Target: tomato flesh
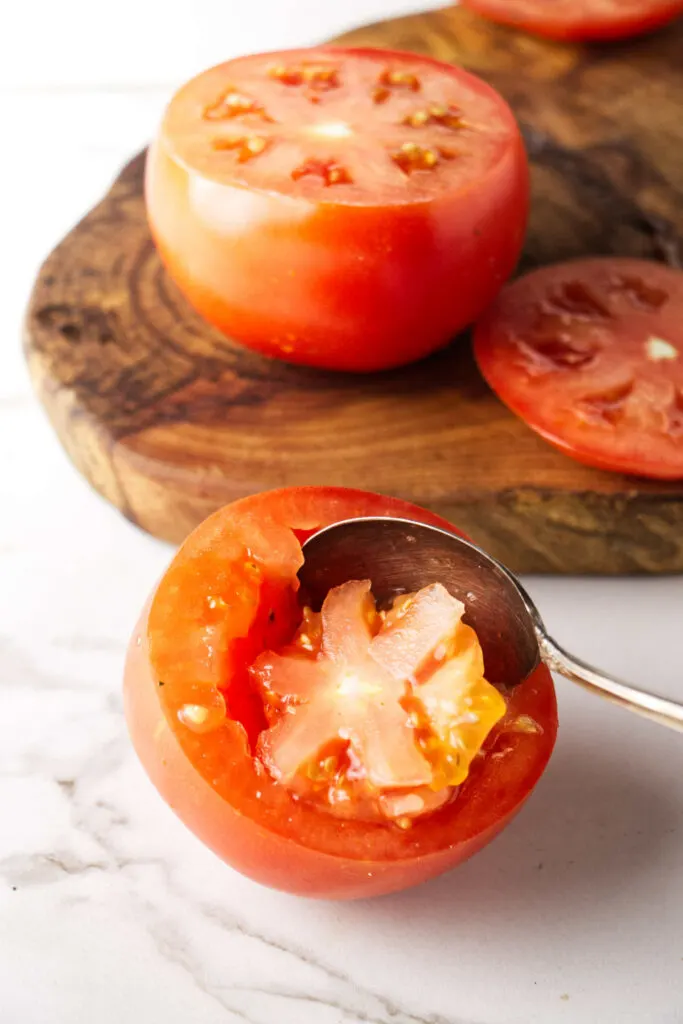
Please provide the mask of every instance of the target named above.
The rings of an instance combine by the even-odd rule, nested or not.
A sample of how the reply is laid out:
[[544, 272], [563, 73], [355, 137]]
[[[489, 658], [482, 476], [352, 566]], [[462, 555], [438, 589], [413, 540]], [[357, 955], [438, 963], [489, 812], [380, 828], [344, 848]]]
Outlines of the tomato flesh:
[[334, 369], [368, 371], [406, 363], [444, 345], [479, 314], [513, 270], [521, 250], [528, 212], [528, 168], [519, 131], [509, 107], [490, 87], [462, 70], [416, 55], [389, 51], [322, 48], [240, 58], [207, 71], [183, 87], [172, 100], [147, 162], [146, 195], [149, 221], [160, 255], [180, 290], [207, 320], [235, 339], [267, 355]]
[[[452, 715], [440, 722], [444, 688], [479, 687], [483, 679], [473, 639], [456, 635], [458, 655], [434, 667], [433, 636], [421, 645], [418, 624], [399, 608], [377, 627], [365, 586], [362, 601], [352, 588], [343, 600], [355, 601], [355, 613], [341, 607], [327, 617], [330, 628], [326, 637], [322, 616], [303, 614], [296, 595], [296, 569], [301, 559], [300, 541], [315, 528], [358, 515], [397, 515], [453, 529], [437, 516], [395, 499], [335, 488], [299, 488], [255, 496], [221, 510], [199, 527], [178, 552], [143, 616], [130, 647], [126, 668], [125, 709], [135, 747], [149, 775], [181, 819], [228, 863], [265, 884], [308, 895], [347, 898], [392, 891], [431, 877], [469, 856], [501, 829], [533, 788], [550, 756], [557, 727], [554, 691], [544, 668], [505, 695], [506, 713], [491, 730], [482, 755], [474, 757], [454, 800], [433, 787], [437, 767], [445, 769]], [[414, 775], [406, 766], [406, 745], [386, 748], [382, 734], [368, 757], [382, 780], [412, 783], [373, 791], [350, 788], [358, 798], [357, 815], [336, 816], [308, 791], [302, 796], [269, 771], [264, 737], [272, 738], [296, 692], [319, 692], [299, 664], [291, 674], [269, 672], [265, 660], [303, 658], [319, 674], [318, 655], [358, 659], [369, 640], [400, 628], [402, 618], [411, 636], [413, 662], [425, 689], [424, 714], [433, 716], [438, 755], [432, 763], [413, 746]], [[478, 742], [463, 732], [463, 746], [474, 751]], [[383, 678], [392, 687], [396, 678], [377, 662]], [[453, 665], [452, 680], [439, 679], [439, 671]], [[410, 828], [399, 828], [390, 819], [411, 818]], [[359, 715], [358, 720], [364, 741], [371, 732]], [[520, 725], [532, 720], [533, 731]], [[255, 674], [265, 685], [254, 686]], [[218, 598], [225, 603], [220, 616]]]
[[475, 334], [475, 354], [482, 373], [497, 395], [536, 432], [576, 459], [599, 468], [647, 477], [675, 480], [683, 478], [683, 272], [653, 262], [616, 258], [577, 260], [539, 269], [507, 287], [477, 326]]
[[327, 49], [315, 55], [298, 52], [240, 58], [210, 70], [181, 89], [171, 103], [164, 122], [164, 136], [177, 159], [215, 182], [280, 193], [294, 198], [354, 205], [418, 203], [431, 200], [437, 193], [468, 186], [498, 163], [510, 141], [510, 117], [503, 103], [478, 82], [446, 65], [404, 54], [394, 56], [386, 51], [347, 51]]
[[462, 0], [462, 4], [495, 21], [521, 28], [551, 38], [570, 41], [619, 39], [652, 31], [670, 22], [683, 11], [682, 0]]
[[268, 706], [277, 708], [275, 724], [260, 736], [257, 751], [273, 775], [299, 796], [315, 800], [322, 809], [342, 817], [396, 821], [404, 827], [417, 817], [445, 804], [465, 779], [471, 763], [494, 725], [506, 714], [505, 699], [484, 679], [483, 658], [475, 633], [461, 622], [465, 607], [438, 584], [411, 595], [387, 621], [378, 614], [371, 598], [370, 581], [351, 581], [329, 592], [322, 608], [319, 649], [310, 651], [310, 618], [306, 625], [304, 652], [295, 642], [286, 654], [264, 653], [250, 671]]

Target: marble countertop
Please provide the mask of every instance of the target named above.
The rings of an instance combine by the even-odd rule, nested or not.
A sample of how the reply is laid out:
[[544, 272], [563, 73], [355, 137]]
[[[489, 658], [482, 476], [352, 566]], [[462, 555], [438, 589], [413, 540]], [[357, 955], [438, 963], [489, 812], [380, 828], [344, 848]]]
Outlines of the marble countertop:
[[[19, 345], [23, 309], [37, 265], [53, 244], [103, 192], [116, 170], [147, 139], [174, 82], [229, 52], [310, 41], [360, 21], [417, 6], [390, 0], [358, 0], [339, 5], [254, 0], [248, 5], [210, 0], [192, 6], [123, 0], [115, 25], [83, 0], [62, 3], [15, 5], [0, 45], [0, 107], [4, 138], [14, 140], [0, 167], [0, 294], [0, 711], [0, 1023], [8, 1024], [120, 1024], [121, 1020], [205, 1024], [672, 1024], [683, 1022], [683, 739], [559, 683], [561, 732], [553, 763], [525, 810], [496, 843], [451, 875], [399, 896], [345, 905], [304, 901], [262, 889], [223, 866], [177, 821], [147, 781], [129, 746], [122, 718], [120, 688], [125, 644], [141, 605], [172, 551], [134, 528], [94, 495], [69, 464], [31, 394]], [[551, 628], [569, 648], [607, 668], [669, 694], [683, 696], [683, 582], [678, 578], [654, 580], [546, 580], [528, 580]]]

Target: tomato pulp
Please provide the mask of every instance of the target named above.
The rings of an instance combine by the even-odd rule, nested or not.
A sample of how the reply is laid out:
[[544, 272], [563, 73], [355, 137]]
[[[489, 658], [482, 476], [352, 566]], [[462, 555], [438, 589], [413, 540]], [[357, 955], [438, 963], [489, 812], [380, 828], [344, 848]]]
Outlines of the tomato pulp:
[[402, 365], [441, 347], [478, 316], [514, 270], [522, 246], [528, 214], [528, 166], [518, 127], [507, 104], [491, 87], [461, 69], [416, 55], [389, 51], [322, 48], [248, 56], [215, 67], [186, 84], [172, 99], [146, 165], [146, 202], [152, 234], [169, 273], [191, 304], [209, 321], [231, 337], [264, 354], [314, 366], [361, 372]]
[[624, 258], [597, 258], [569, 262], [541, 268], [507, 286], [478, 325], [475, 334], [475, 355], [484, 377], [499, 397], [533, 429], [567, 454], [598, 468], [658, 479], [683, 479], [683, 272], [658, 263]]
[[[262, 883], [296, 893], [327, 898], [357, 898], [395, 891], [435, 876], [469, 857], [505, 826], [535, 786], [552, 752], [557, 726], [555, 694], [549, 673], [543, 666], [505, 696], [505, 717], [491, 704], [493, 728], [453, 796], [405, 826], [363, 812], [340, 818], [315, 800], [303, 798], [281, 776], [288, 773], [287, 749], [273, 740], [273, 692], [282, 699], [282, 673], [273, 687], [272, 665], [264, 664], [264, 652], [283, 651], [301, 634], [303, 614], [296, 590], [296, 573], [302, 560], [301, 542], [317, 528], [340, 519], [364, 515], [392, 515], [411, 518], [458, 531], [433, 514], [402, 501], [365, 492], [333, 488], [294, 488], [253, 496], [220, 510], [198, 527], [177, 553], [142, 618], [130, 645], [125, 678], [125, 711], [134, 745], [152, 781], [186, 825], [230, 865]], [[334, 623], [347, 621], [340, 606], [326, 624], [333, 633], [320, 641], [331, 658], [336, 644]], [[383, 627], [384, 665], [390, 665], [397, 648]], [[481, 700], [487, 695], [476, 681], [482, 673], [466, 668]], [[399, 818], [399, 810], [392, 806], [387, 819]], [[389, 632], [401, 623], [388, 622]]]
[[683, 11], [683, 0], [462, 0], [464, 5], [495, 21], [514, 26], [547, 37], [566, 41], [619, 39], [652, 31], [671, 21]]

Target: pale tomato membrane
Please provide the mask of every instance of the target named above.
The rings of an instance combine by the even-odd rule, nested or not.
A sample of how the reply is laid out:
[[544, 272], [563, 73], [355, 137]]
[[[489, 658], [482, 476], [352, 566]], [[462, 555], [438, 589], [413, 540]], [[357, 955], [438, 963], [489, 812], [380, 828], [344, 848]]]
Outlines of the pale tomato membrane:
[[497, 95], [467, 73], [412, 54], [327, 48], [313, 52], [305, 50], [242, 57], [208, 70], [179, 90], [166, 113], [160, 137], [176, 161], [214, 182], [237, 185], [311, 201], [357, 205], [376, 204], [379, 190], [386, 204], [424, 202], [442, 192], [475, 185], [504, 157], [514, 127], [513, 117]]
[[367, 581], [351, 581], [330, 591], [318, 616], [307, 609], [295, 638], [280, 651], [264, 651], [251, 666], [250, 674], [264, 702], [270, 726], [260, 734], [256, 751], [273, 777], [297, 798], [307, 800], [333, 815], [371, 822], [393, 822], [403, 827], [451, 801], [494, 726], [506, 715], [506, 701], [499, 691], [485, 680], [482, 651], [474, 631], [462, 622], [465, 607], [438, 583], [403, 598], [387, 615], [378, 613]]

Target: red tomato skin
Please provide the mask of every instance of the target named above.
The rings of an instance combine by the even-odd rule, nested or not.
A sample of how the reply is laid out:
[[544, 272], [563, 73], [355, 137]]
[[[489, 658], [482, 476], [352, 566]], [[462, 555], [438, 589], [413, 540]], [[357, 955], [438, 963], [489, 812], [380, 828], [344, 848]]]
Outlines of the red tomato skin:
[[529, 210], [529, 170], [524, 144], [510, 111], [511, 142], [504, 156], [482, 181], [417, 204], [360, 206], [311, 202], [208, 181], [175, 160], [161, 136], [148, 151], [145, 191], [150, 228], [161, 258], [170, 275], [192, 306], [209, 322], [231, 338], [263, 354], [296, 363], [343, 371], [369, 372], [407, 364], [442, 347], [477, 318], [515, 270], [524, 240]]
[[[541, 776], [553, 751], [557, 730], [557, 706], [551, 675], [543, 665], [514, 691], [511, 700], [511, 711], [530, 715], [542, 724], [543, 734], [506, 733], [505, 771], [501, 775], [500, 760], [483, 758], [475, 790], [465, 802], [453, 804], [453, 839], [449, 845], [422, 856], [392, 860], [338, 857], [306, 846], [296, 839], [273, 831], [231, 805], [204, 779], [183, 750], [175, 732], [169, 727], [160, 699], [160, 688], [149, 657], [147, 630], [150, 601], [142, 613], [128, 648], [124, 682], [124, 713], [136, 753], [155, 787], [185, 825], [226, 863], [257, 882], [276, 889], [313, 898], [344, 900], [366, 898], [400, 891], [435, 877], [464, 861], [490, 842], [518, 812]], [[307, 492], [317, 491], [347, 507], [349, 495], [358, 496], [358, 515], [386, 514], [393, 505], [395, 515], [417, 518], [453, 530], [442, 518], [404, 502], [340, 488], [291, 488], [265, 496], [276, 501], [282, 497], [296, 505]], [[231, 505], [209, 517], [213, 532], [228, 520]], [[338, 828], [336, 820], [322, 814], [321, 827]], [[192, 543], [205, 524], [188, 538]]]
[[591, 0], [576, 0], [570, 17], [565, 19], [548, 17], [547, 10], [548, 0], [523, 0], [522, 4], [514, 0], [461, 0], [463, 5], [494, 21], [512, 26], [549, 39], [567, 42], [596, 41], [615, 41], [655, 31], [674, 20], [683, 10], [683, 3], [679, 0], [660, 0], [652, 5], [649, 11], [645, 2], [639, 9], [617, 12], [615, 17], [610, 19], [598, 11], [591, 11]]

